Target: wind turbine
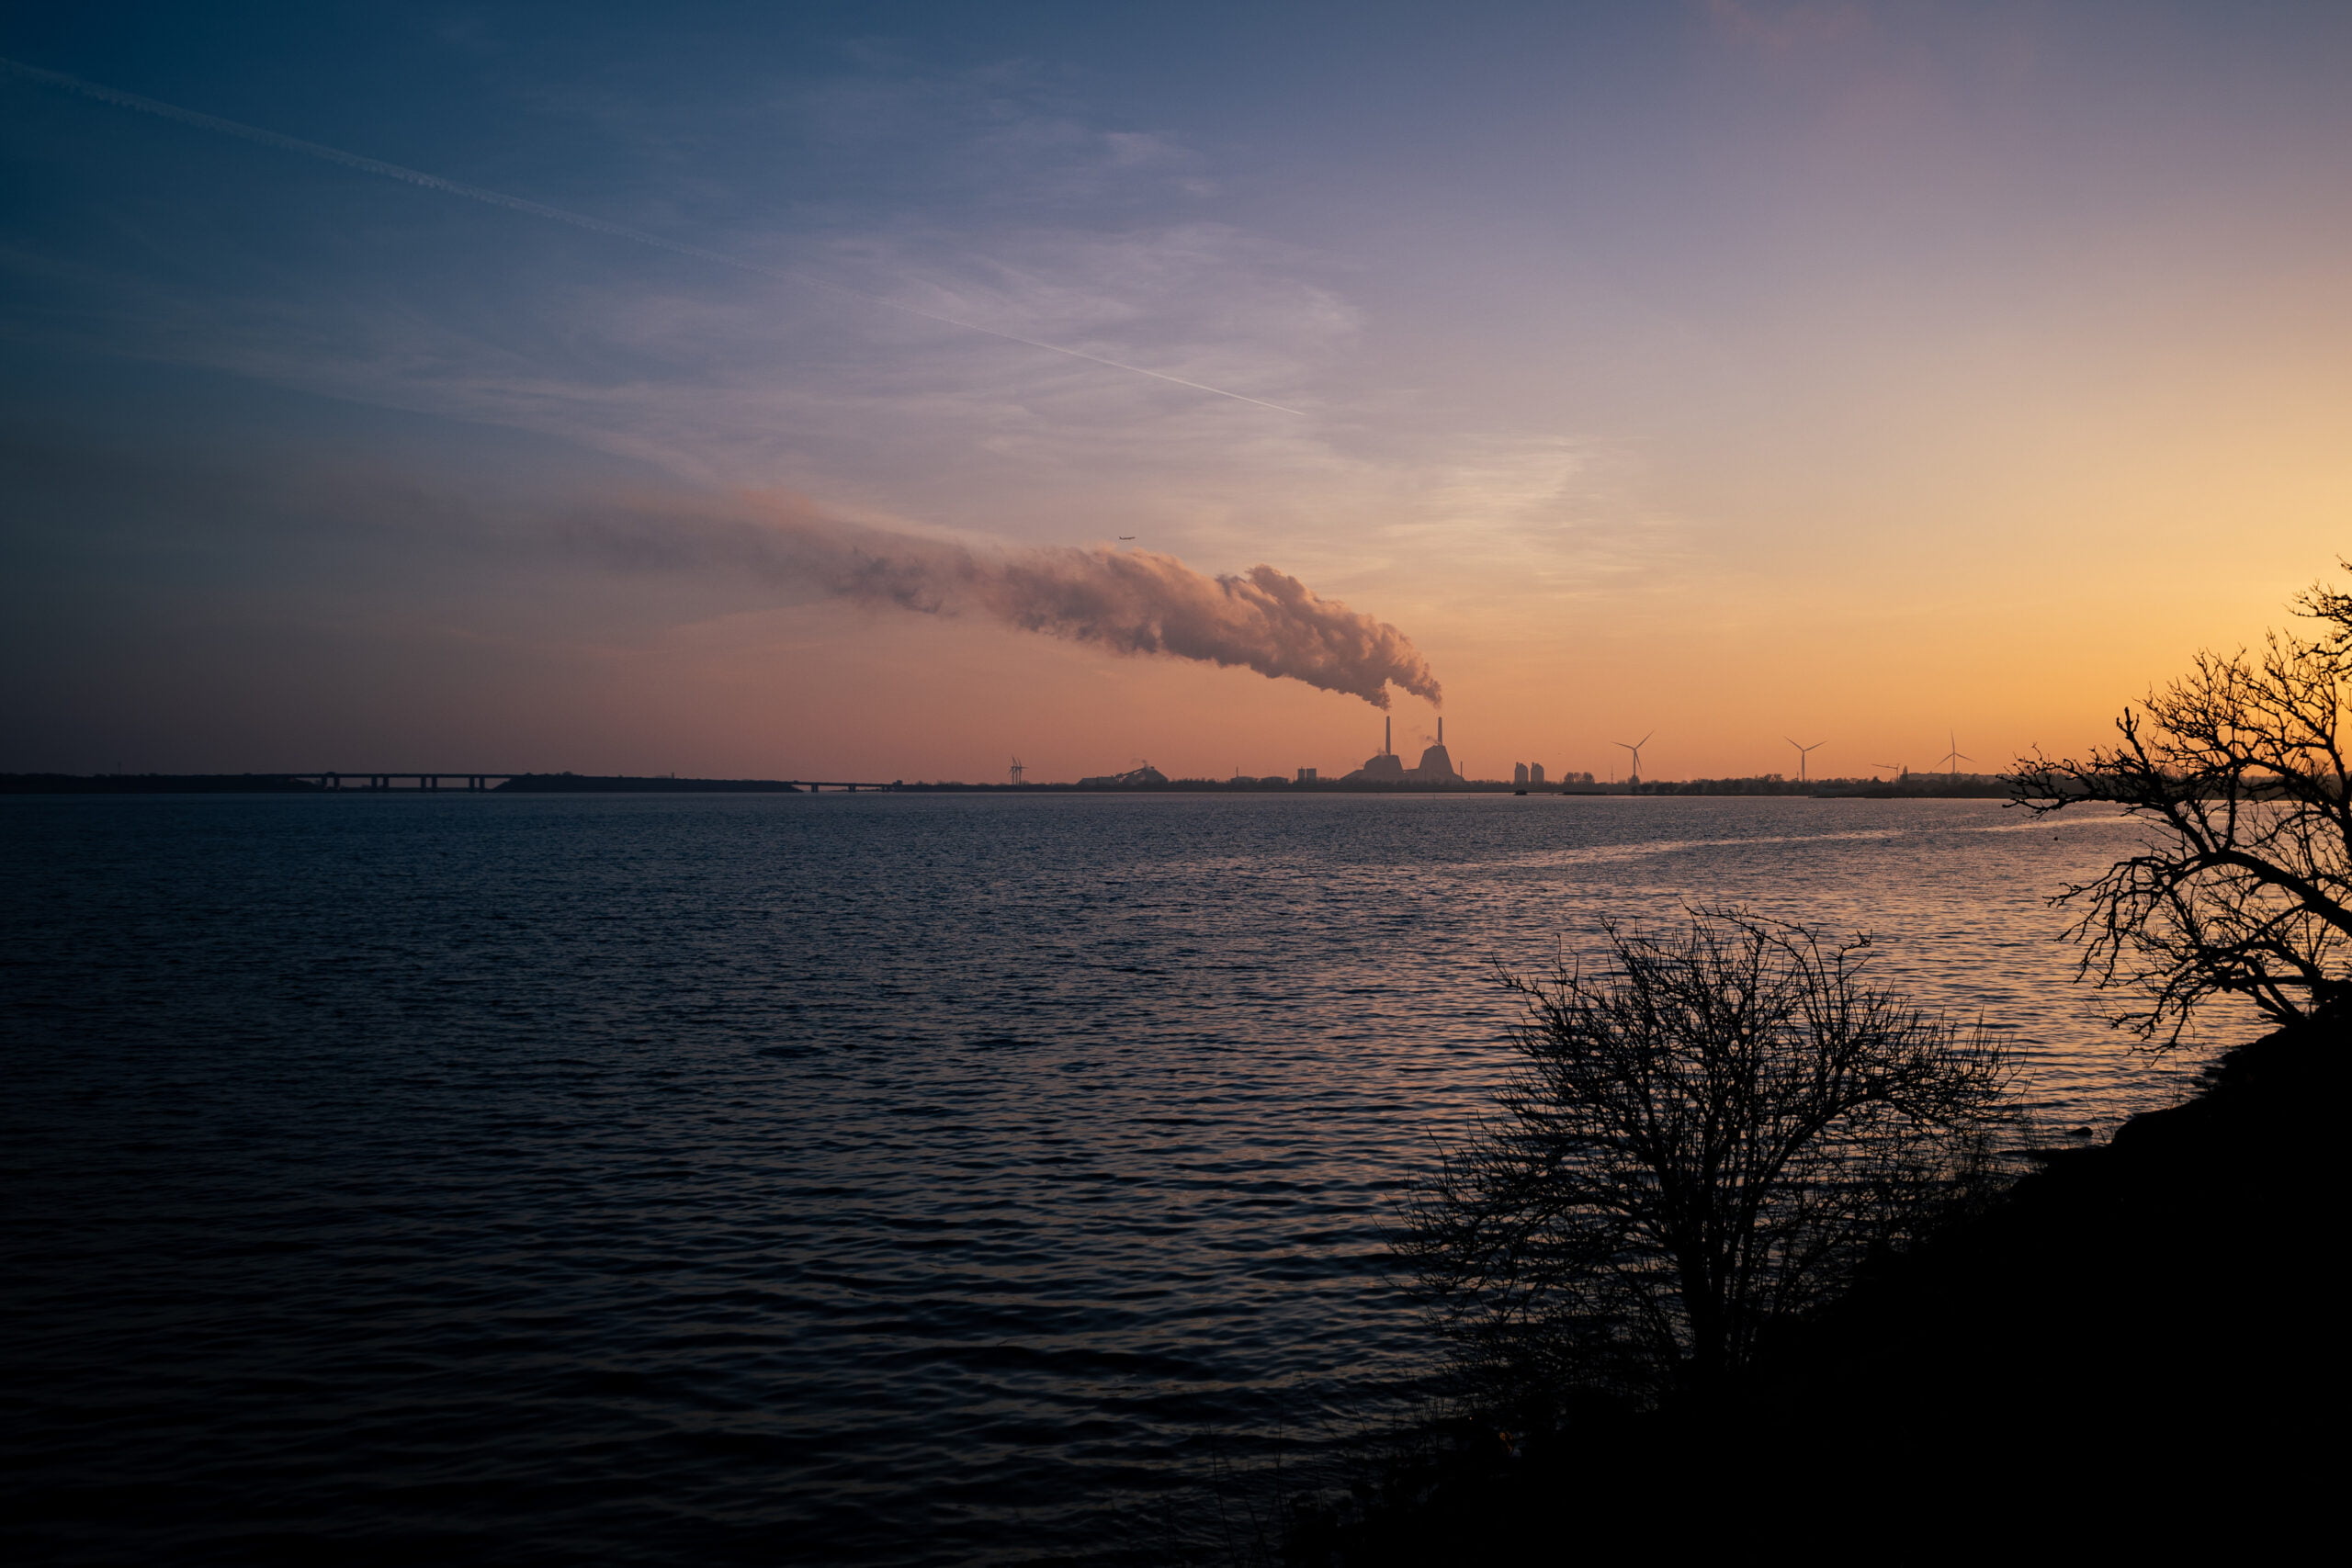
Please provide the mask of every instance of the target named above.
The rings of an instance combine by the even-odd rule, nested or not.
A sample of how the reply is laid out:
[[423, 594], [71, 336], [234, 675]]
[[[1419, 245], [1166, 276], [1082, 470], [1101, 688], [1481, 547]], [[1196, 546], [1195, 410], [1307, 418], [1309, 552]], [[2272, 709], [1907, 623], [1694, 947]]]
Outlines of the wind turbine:
[[1957, 777], [1956, 761], [1974, 761], [1973, 757], [1958, 752], [1956, 749], [1956, 732], [1948, 732], [1948, 742], [1951, 748], [1942, 759], [1948, 765], [1948, 776], [1953, 778]]
[[1818, 741], [1809, 746], [1797, 743], [1791, 738], [1784, 737], [1792, 746], [1800, 751], [1800, 782], [1805, 782], [1807, 778], [1807, 762], [1810, 751], [1826, 743]]
[[1629, 750], [1632, 761], [1632, 770], [1628, 784], [1636, 785], [1640, 783], [1639, 771], [1640, 750], [1655, 735], [1653, 731], [1645, 735], [1640, 741], [1633, 743], [1615, 742], [1611, 744]]

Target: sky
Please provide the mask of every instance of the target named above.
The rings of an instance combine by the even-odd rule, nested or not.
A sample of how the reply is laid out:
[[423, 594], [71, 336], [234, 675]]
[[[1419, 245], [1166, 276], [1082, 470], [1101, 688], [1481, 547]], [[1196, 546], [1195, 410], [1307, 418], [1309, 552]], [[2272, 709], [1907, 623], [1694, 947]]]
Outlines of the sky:
[[[1792, 773], [1803, 740], [1815, 775], [2004, 764], [2032, 746], [2075, 751], [2199, 649], [2255, 639], [2352, 541], [2352, 9], [2326, 4], [1298, 3], [187, 6], [17, 3], [1, 20], [0, 152], [0, 771], [526, 770], [855, 779], [1066, 779], [1150, 762], [1174, 776], [1345, 772], [1376, 749], [1385, 716], [1409, 761], [1441, 714], [1465, 773], [1508, 778], [1513, 761], [1621, 776], [1632, 739], [1652, 778]], [[1424, 688], [1332, 675], [1257, 620], [1304, 604], [1329, 638], [1395, 637], [1430, 674]], [[46, 73], [560, 211], [587, 225], [104, 99]]]

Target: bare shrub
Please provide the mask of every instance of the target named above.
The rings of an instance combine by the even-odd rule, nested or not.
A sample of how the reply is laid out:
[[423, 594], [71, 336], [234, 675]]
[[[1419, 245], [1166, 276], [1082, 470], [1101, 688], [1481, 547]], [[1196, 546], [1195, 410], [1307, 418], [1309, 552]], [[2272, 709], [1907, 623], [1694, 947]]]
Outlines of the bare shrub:
[[1987, 1135], [2007, 1114], [2008, 1062], [1980, 1031], [1959, 1029], [1862, 983], [1868, 939], [1828, 944], [1800, 927], [1713, 909], [1658, 933], [1611, 927], [1607, 969], [1501, 978], [1525, 1003], [1512, 1041], [1524, 1060], [1490, 1120], [1410, 1198], [1396, 1246], [1481, 1398], [1515, 1401], [1544, 1391], [1598, 1390], [1645, 1398], [1713, 1389], [1749, 1359], [1767, 1327], [1839, 1287], [1873, 1248], [1901, 1244], [1986, 1179]]

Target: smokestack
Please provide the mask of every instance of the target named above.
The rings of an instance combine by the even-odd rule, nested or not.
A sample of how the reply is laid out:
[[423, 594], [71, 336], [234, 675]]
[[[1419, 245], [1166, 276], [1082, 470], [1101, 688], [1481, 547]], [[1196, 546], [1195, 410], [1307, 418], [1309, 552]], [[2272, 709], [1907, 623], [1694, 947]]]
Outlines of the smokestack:
[[1391, 754], [1393, 749], [1392, 718], [1384, 716], [1384, 734], [1383, 755]]
[[1437, 718], [1437, 744], [1441, 747], [1444, 746], [1443, 728], [1443, 720], [1442, 716]]

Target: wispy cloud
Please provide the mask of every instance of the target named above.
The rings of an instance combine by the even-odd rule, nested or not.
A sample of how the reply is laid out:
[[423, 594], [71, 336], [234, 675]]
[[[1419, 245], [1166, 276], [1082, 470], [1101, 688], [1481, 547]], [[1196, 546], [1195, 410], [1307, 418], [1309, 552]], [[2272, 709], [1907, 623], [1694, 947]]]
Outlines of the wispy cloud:
[[[1623, 576], [1657, 553], [1654, 527], [1612, 525], [1584, 442], [1555, 434], [1430, 430], [1406, 395], [1363, 384], [1368, 321], [1342, 260], [1253, 232], [1200, 211], [1194, 187], [1214, 180], [1209, 160], [1160, 132], [1090, 124], [1023, 69], [942, 77], [875, 71], [733, 117], [756, 135], [764, 117], [838, 146], [884, 149], [902, 179], [957, 185], [962, 202], [899, 209], [884, 197], [819, 203], [789, 227], [747, 230], [717, 242], [757, 262], [752, 272], [628, 265], [608, 246], [484, 248], [481, 224], [466, 229], [473, 265], [401, 266], [395, 254], [269, 278], [270, 287], [187, 289], [168, 272], [111, 276], [83, 341], [114, 335], [137, 350], [359, 401], [528, 430], [655, 465], [694, 487], [816, 493], [839, 513], [901, 528], [911, 521], [1021, 547], [1140, 533], [1146, 543], [1228, 570], [1268, 558], [1295, 559], [1346, 591], [1474, 598]], [[1033, 341], [1309, 411], [1302, 419], [1025, 344]], [[622, 106], [571, 106], [639, 135]], [[812, 293], [802, 279], [845, 280], [854, 295]], [[212, 284], [239, 271], [237, 256], [221, 256]]]

